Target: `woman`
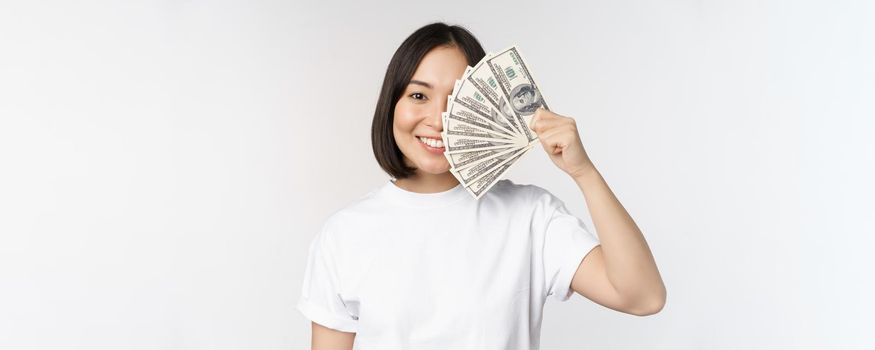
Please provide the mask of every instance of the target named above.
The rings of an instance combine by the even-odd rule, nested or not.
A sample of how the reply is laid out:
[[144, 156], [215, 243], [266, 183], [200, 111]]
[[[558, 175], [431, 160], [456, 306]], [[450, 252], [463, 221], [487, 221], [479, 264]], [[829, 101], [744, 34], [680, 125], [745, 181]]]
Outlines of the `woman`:
[[548, 297], [564, 302], [575, 292], [608, 308], [635, 315], [651, 315], [664, 306], [666, 292], [648, 245], [630, 216], [618, 202], [584, 150], [574, 120], [539, 108], [530, 124], [553, 162], [579, 185], [599, 236], [590, 233], [581, 220], [568, 212], [562, 201], [541, 187], [501, 180], [479, 200], [474, 200], [451, 174], [441, 141], [442, 115], [456, 79], [460, 78], [468, 65], [474, 66], [485, 54], [479, 42], [465, 28], [436, 23], [418, 29], [399, 46], [388, 67], [373, 120], [372, 141], [377, 162], [393, 179], [330, 216], [310, 245], [299, 309], [312, 323], [312, 349], [353, 349], [398, 349], [538, 349], [543, 306]]

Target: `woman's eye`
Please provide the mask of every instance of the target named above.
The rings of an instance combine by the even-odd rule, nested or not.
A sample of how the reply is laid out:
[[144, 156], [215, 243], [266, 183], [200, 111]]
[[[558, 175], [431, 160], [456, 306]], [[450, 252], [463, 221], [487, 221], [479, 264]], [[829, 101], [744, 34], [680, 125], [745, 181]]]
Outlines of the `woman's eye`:
[[414, 93], [409, 96], [415, 99], [418, 100], [420, 100], [425, 99], [425, 95], [424, 95], [421, 93]]

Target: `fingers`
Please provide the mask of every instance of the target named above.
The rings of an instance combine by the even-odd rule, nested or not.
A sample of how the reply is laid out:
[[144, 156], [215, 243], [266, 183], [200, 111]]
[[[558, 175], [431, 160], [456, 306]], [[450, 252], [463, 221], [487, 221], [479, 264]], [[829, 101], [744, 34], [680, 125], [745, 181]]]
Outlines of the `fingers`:
[[539, 135], [544, 132], [564, 125], [572, 126], [576, 124], [573, 118], [564, 117], [544, 109], [540, 108], [536, 112], [531, 121], [529, 127]]
[[541, 119], [537, 120], [533, 119], [531, 125], [531, 129], [540, 135], [545, 132], [560, 126], [565, 125], [570, 123], [566, 120], [556, 119]]
[[538, 136], [546, 151], [551, 154], [556, 154], [561, 153], [563, 149], [573, 142], [573, 138], [577, 137], [577, 130], [576, 121], [572, 118], [562, 116], [539, 107], [531, 121], [529, 126]]

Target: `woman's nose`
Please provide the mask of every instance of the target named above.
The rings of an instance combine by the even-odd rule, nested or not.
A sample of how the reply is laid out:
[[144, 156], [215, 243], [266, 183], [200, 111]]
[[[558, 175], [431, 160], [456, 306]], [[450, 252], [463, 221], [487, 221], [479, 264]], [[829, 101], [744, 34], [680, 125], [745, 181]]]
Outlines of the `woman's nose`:
[[442, 131], [442, 118], [441, 114], [446, 111], [447, 101], [446, 103], [447, 97], [445, 96], [440, 103], [435, 104], [434, 110], [432, 110], [429, 116], [429, 122], [431, 126], [437, 129]]

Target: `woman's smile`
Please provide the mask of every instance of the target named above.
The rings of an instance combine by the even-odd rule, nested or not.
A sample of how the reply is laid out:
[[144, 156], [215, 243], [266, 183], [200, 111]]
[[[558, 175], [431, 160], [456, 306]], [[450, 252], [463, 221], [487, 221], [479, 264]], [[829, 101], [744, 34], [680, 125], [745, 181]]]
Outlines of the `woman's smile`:
[[428, 137], [420, 136], [415, 137], [423, 147], [428, 151], [432, 153], [438, 154], [442, 154], [446, 151], [442, 140], [440, 139]]

